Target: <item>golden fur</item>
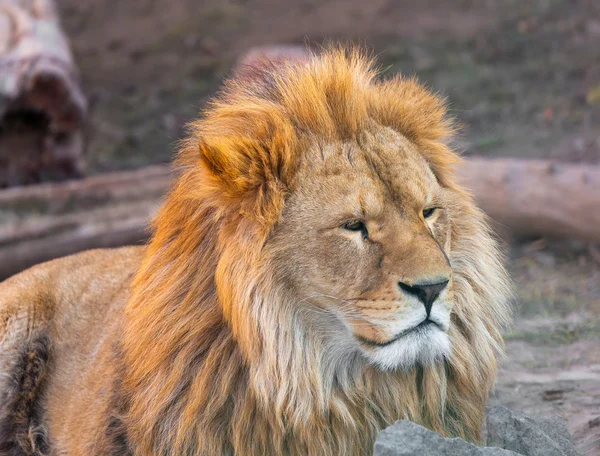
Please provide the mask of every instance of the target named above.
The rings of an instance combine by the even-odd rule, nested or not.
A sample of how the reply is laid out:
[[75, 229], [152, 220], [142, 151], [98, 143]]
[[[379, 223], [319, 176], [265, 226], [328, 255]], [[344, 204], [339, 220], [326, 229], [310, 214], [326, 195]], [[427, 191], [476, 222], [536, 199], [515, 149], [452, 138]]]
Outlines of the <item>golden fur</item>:
[[[408, 418], [447, 435], [479, 439], [485, 403], [495, 380], [497, 358], [502, 351], [501, 328], [508, 321], [508, 281], [483, 214], [454, 179], [453, 168], [460, 161], [444, 142], [452, 133], [442, 101], [413, 80], [399, 77], [379, 82], [371, 60], [357, 50], [330, 49], [303, 62], [261, 66], [227, 82], [222, 93], [191, 128], [191, 134], [179, 153], [181, 172], [154, 222], [154, 234], [147, 249], [89, 253], [35, 268], [0, 285], [0, 366], [10, 370], [20, 363], [19, 345], [27, 345], [43, 334], [49, 341], [49, 370], [44, 375], [43, 413], [28, 425], [42, 429], [53, 454], [116, 454], [120, 451], [140, 455], [360, 455], [370, 453], [378, 431], [398, 419]], [[452, 320], [446, 332], [453, 347], [448, 355], [425, 363], [425, 352], [411, 365], [369, 362], [369, 349], [358, 345], [355, 336], [386, 345], [399, 315], [422, 310], [395, 287], [398, 279], [408, 283], [444, 275], [450, 282], [439, 301]], [[376, 214], [368, 223], [371, 239], [364, 242], [337, 224], [322, 228], [343, 201], [358, 201]], [[434, 202], [442, 207], [431, 221], [421, 218], [421, 205]], [[0, 455], [3, 447], [2, 421], [14, 414], [0, 403]], [[8, 382], [0, 379], [0, 394], [10, 390]], [[421, 204], [412, 216], [412, 201]], [[126, 288], [134, 271], [131, 292]]]

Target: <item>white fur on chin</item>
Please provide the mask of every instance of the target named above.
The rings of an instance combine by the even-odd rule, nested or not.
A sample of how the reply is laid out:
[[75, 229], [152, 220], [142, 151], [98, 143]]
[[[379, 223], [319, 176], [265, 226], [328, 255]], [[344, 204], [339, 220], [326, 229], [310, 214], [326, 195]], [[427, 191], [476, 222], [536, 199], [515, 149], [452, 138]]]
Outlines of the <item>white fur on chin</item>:
[[374, 364], [384, 370], [408, 369], [417, 364], [428, 365], [438, 362], [450, 356], [451, 348], [451, 342], [447, 333], [432, 325], [431, 325], [420, 330], [406, 334], [406, 335], [393, 343], [389, 345], [372, 349], [366, 353], [367, 358]]

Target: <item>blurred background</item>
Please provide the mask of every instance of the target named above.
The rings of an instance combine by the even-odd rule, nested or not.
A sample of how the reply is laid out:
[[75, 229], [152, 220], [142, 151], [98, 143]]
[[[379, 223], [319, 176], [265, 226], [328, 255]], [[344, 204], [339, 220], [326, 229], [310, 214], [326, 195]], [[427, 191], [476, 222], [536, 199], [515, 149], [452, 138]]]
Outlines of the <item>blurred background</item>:
[[491, 217], [505, 243], [510, 271], [516, 283], [518, 298], [514, 328], [506, 335], [508, 351], [493, 401], [535, 416], [563, 415], [584, 452], [600, 433], [600, 1], [594, 0], [294, 0], [202, 0], [0, 0], [0, 280], [35, 263], [83, 249], [143, 242], [145, 224], [158, 205], [172, 175], [168, 164], [186, 127], [233, 69], [262, 55], [302, 56], [306, 43], [314, 48], [329, 39], [362, 44], [375, 51], [384, 77], [398, 72], [415, 76], [448, 98], [452, 113], [464, 127], [454, 146], [467, 159], [462, 177]]

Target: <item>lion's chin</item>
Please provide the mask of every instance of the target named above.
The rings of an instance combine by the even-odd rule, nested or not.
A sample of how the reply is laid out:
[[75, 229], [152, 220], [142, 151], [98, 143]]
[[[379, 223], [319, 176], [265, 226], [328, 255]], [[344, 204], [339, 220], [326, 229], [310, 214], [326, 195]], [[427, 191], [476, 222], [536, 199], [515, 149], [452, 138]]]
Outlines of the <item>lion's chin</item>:
[[376, 347], [368, 347], [363, 350], [366, 357], [374, 364], [383, 370], [396, 370], [398, 369], [407, 370], [418, 364], [423, 365], [429, 365], [440, 362], [449, 357], [451, 350], [451, 342], [448, 334], [434, 325], [430, 325], [422, 330], [409, 333], [390, 344]]

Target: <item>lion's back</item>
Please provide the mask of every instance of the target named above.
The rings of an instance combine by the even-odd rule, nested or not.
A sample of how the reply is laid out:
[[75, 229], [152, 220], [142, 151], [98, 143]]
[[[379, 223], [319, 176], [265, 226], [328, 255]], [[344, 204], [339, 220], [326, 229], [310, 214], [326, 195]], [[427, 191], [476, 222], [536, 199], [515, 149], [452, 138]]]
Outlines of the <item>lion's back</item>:
[[[79, 400], [74, 391], [88, 387], [86, 378], [99, 357], [106, 356], [103, 352], [110, 343], [108, 340], [120, 324], [120, 314], [129, 294], [129, 283], [140, 262], [143, 248], [130, 247], [119, 249], [94, 250], [52, 261], [36, 266], [0, 283], [0, 390], [0, 454], [11, 454], [15, 447], [43, 449], [46, 432], [53, 434], [53, 429], [41, 429], [41, 421], [53, 422], [57, 431], [73, 419], [68, 411]], [[40, 416], [42, 410], [48, 410], [55, 416], [49, 421]]]

